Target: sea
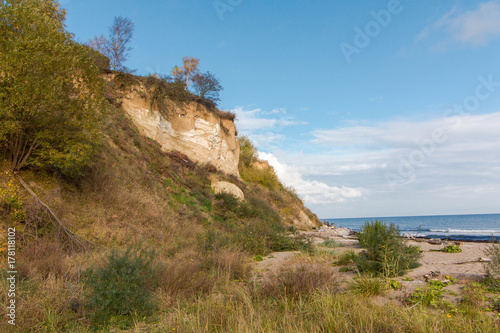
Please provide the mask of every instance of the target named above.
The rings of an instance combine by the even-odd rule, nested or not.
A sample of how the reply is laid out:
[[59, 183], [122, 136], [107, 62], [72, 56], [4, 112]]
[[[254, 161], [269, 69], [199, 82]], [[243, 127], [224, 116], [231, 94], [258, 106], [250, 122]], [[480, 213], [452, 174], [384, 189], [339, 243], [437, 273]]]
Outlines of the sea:
[[336, 218], [322, 220], [329, 223], [333, 223], [338, 227], [345, 227], [357, 232], [365, 222], [378, 220], [385, 221], [387, 225], [393, 223], [398, 226], [402, 234], [417, 237], [435, 238], [466, 241], [477, 241], [482, 242], [492, 240], [494, 237], [498, 242], [500, 239], [500, 214], [476, 214], [472, 215], [448, 215], [426, 216], [375, 217], [371, 218]]

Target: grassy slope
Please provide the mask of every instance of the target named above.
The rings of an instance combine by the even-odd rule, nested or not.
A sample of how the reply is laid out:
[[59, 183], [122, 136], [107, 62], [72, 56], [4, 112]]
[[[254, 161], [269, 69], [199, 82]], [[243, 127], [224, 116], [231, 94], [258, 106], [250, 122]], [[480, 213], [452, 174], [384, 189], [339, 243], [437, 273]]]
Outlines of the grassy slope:
[[[390, 305], [381, 307], [363, 299], [337, 292], [339, 283], [330, 279], [329, 262], [313, 263], [314, 256], [300, 268], [295, 268], [267, 278], [263, 285], [251, 283], [248, 263], [253, 254], [264, 254], [270, 251], [307, 248], [307, 244], [286, 235], [283, 220], [289, 218], [287, 209], [291, 204], [302, 205], [293, 194], [281, 186], [264, 186], [248, 183], [219, 174], [219, 178], [234, 182], [242, 188], [247, 201], [239, 202], [226, 195], [215, 196], [211, 191], [208, 175], [215, 170], [209, 166], [200, 166], [176, 153], [164, 154], [155, 142], [142, 137], [121, 111], [111, 108], [103, 130], [104, 137], [100, 153], [79, 180], [67, 180], [50, 171], [32, 169], [21, 172], [24, 179], [70, 229], [101, 246], [85, 253], [67, 253], [62, 250], [51, 225], [46, 219], [35, 228], [22, 229], [27, 225], [15, 218], [16, 206], [4, 204], [0, 213], [4, 231], [7, 226], [17, 226], [20, 251], [17, 256], [19, 276], [17, 300], [19, 316], [16, 329], [25, 332], [88, 332], [93, 326], [89, 319], [93, 311], [85, 306], [89, 296], [82, 281], [82, 272], [91, 267], [104, 267], [108, 250], [140, 243], [155, 250], [154, 273], [151, 279], [155, 283], [153, 299], [158, 309], [148, 318], [135, 318], [132, 324], [125, 318], [117, 317], [113, 326], [117, 327], [127, 322], [134, 327], [147, 327], [153, 331], [200, 332], [204, 331], [263, 332], [324, 332], [409, 331], [420, 332], [493, 331], [492, 321], [475, 310], [449, 318], [445, 311], [423, 308], [408, 309]], [[9, 185], [9, 177], [2, 165], [2, 202], [15, 196], [15, 185]], [[31, 213], [30, 198], [18, 188], [17, 193], [24, 205], [16, 210]], [[3, 305], [7, 302], [7, 289], [4, 283], [0, 295]], [[8, 331], [12, 328], [3, 319], [0, 323], [0, 331]], [[2, 263], [7, 262], [3, 252]]]

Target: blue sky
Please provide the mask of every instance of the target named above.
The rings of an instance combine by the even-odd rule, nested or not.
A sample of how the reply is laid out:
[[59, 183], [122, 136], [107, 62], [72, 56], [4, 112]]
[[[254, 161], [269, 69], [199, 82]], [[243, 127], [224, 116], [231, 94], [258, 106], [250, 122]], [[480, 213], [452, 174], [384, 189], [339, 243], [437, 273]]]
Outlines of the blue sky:
[[294, 187], [310, 208], [322, 218], [484, 213], [500, 213], [500, 1], [441, 1], [437, 0], [339, 1], [162, 0], [132, 1], [61, 0], [67, 11], [67, 27], [81, 43], [106, 31], [115, 16], [126, 16], [137, 25], [127, 66], [141, 75], [152, 73], [168, 74], [173, 66], [181, 64], [183, 56], [199, 57], [201, 70], [216, 73], [224, 87], [219, 108], [236, 112], [238, 132], [248, 136], [275, 168], [283, 182]]

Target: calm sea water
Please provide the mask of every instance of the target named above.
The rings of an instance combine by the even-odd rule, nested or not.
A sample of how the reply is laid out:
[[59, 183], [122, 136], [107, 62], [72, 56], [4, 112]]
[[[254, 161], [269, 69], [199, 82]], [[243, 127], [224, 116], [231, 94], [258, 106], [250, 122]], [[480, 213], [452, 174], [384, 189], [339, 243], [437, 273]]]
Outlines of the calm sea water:
[[327, 222], [334, 223], [338, 227], [346, 227], [356, 231], [367, 221], [373, 221], [375, 220], [384, 221], [388, 224], [393, 223], [398, 226], [403, 234], [410, 234], [416, 236], [424, 236], [432, 238], [446, 238], [458, 240], [463, 240], [480, 241], [489, 240], [493, 237], [500, 241], [500, 214], [480, 214], [478, 215], [452, 215], [430, 216], [387, 217], [360, 218], [326, 219]]

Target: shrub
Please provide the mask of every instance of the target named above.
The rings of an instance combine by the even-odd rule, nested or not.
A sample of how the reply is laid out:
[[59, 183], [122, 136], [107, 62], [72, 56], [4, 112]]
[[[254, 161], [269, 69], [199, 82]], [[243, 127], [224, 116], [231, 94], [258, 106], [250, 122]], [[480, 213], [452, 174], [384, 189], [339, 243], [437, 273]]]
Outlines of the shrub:
[[231, 279], [236, 280], [245, 280], [249, 278], [251, 270], [251, 267], [247, 263], [248, 255], [245, 253], [233, 248], [225, 248], [213, 253], [210, 255], [205, 257], [204, 262], [209, 265], [210, 268], [216, 271], [218, 275], [227, 274]]
[[458, 253], [462, 252], [462, 250], [459, 245], [455, 245], [451, 244], [440, 250], [440, 251], [448, 253]]
[[378, 221], [366, 222], [358, 233], [358, 238], [360, 245], [366, 249], [355, 259], [360, 272], [371, 272], [377, 274], [382, 274], [389, 277], [403, 275], [407, 269], [418, 267], [417, 261], [420, 256], [420, 252], [418, 248], [414, 246], [408, 246], [405, 241], [401, 236], [399, 229], [392, 222], [388, 228], [384, 222]]
[[402, 289], [402, 285], [399, 281], [395, 280], [389, 280], [388, 282], [388, 286], [389, 288], [394, 290], [398, 290]]
[[407, 298], [407, 302], [414, 305], [420, 304], [426, 306], [437, 307], [442, 305], [443, 291], [443, 284], [431, 283], [430, 285], [423, 288], [419, 287], [416, 288], [414, 293]]
[[173, 101], [182, 105], [194, 100], [194, 96], [187, 90], [186, 90], [183, 82], [176, 81], [169, 77], [165, 76], [161, 77], [153, 76], [149, 76], [144, 81], [145, 86], [147, 89], [151, 109], [155, 108], [163, 115], [167, 114], [168, 110], [167, 100]]
[[153, 276], [152, 261], [154, 256], [153, 251], [149, 251], [139, 248], [130, 247], [125, 251], [121, 253], [113, 250], [107, 257], [108, 261], [105, 266], [96, 268], [90, 268], [84, 275], [84, 281], [88, 287], [87, 302], [86, 306], [90, 311], [91, 321], [98, 326], [106, 326], [108, 323], [117, 321], [126, 326], [132, 322], [132, 315], [144, 316], [150, 315], [155, 308], [152, 302], [152, 293], [154, 284], [151, 278]]
[[101, 72], [106, 72], [110, 70], [110, 59], [106, 56], [98, 51], [97, 51], [92, 48], [87, 46], [89, 54], [94, 58], [95, 62], [95, 63]]
[[209, 274], [209, 270], [203, 268], [205, 258], [194, 252], [177, 253], [174, 258], [169, 263], [161, 265], [155, 273], [159, 285], [159, 289], [174, 300], [178, 298], [188, 298], [194, 296], [209, 293], [215, 282], [215, 278]]
[[[240, 150], [240, 166], [249, 167], [253, 161], [257, 158], [257, 151], [256, 149], [250, 140], [246, 136], [242, 136], [238, 138]], [[241, 167], [240, 170], [241, 172]]]

